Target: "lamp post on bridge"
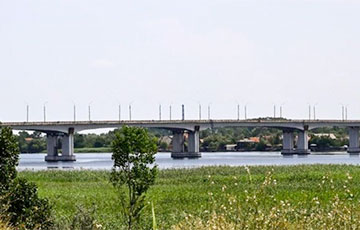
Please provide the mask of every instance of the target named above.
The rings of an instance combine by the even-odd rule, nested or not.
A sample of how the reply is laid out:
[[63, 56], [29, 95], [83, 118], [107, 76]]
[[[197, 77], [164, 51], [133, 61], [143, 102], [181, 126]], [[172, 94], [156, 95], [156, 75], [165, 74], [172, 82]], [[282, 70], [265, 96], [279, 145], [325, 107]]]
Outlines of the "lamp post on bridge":
[[212, 119], [211, 118], [211, 108], [210, 107], [211, 103], [209, 103], [207, 109], [208, 109], [207, 113], [208, 111], [208, 120]]
[[185, 107], [183, 103], [182, 106], [182, 120], [185, 120]]
[[75, 123], [76, 120], [76, 106], [74, 103], [73, 108], [73, 117]]
[[318, 103], [315, 103], [313, 106], [313, 115], [315, 121], [316, 119], [316, 107]]
[[280, 106], [280, 118], [283, 118], [283, 105], [286, 103], [282, 103]]
[[43, 117], [45, 123], [46, 121], [46, 104], [49, 102], [46, 101], [43, 105]]
[[29, 104], [27, 104], [26, 107], [26, 122], [29, 122]]
[[88, 105], [88, 118], [90, 122], [91, 120], [91, 106], [92, 102], [91, 101]]
[[199, 120], [201, 120], [201, 111], [202, 107], [201, 109], [201, 104], [199, 102]]
[[309, 116], [309, 120], [311, 120], [311, 110], [313, 110], [313, 120], [316, 120], [316, 107], [318, 104], [319, 103], [315, 103], [312, 107], [311, 104], [308, 104], [308, 110]]
[[161, 112], [162, 112], [161, 104], [159, 104], [159, 118], [160, 122], [162, 119], [161, 114], [162, 116]]
[[348, 105], [341, 104], [342, 108], [342, 120], [344, 121], [348, 119], [348, 108], [347, 110]]
[[169, 120], [172, 120], [172, 106], [170, 103], [169, 108]]
[[275, 103], [273, 107], [274, 111], [274, 118], [276, 118], [276, 107]]
[[244, 117], [246, 121], [247, 118], [247, 105], [245, 105], [244, 108]]
[[237, 104], [237, 120], [240, 120], [240, 106], [241, 105]]
[[131, 122], [132, 118], [132, 107], [130, 103], [129, 105], [129, 119]]

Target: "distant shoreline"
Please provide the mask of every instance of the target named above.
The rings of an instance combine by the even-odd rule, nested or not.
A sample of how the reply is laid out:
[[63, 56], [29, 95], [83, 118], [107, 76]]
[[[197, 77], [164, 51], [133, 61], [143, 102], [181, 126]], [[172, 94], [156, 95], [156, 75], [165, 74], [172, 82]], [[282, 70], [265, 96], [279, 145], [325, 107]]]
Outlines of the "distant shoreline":
[[[100, 148], [76, 148], [74, 149], [74, 153], [78, 154], [87, 153], [111, 153], [111, 148], [106, 147], [102, 147]], [[279, 152], [282, 150], [243, 150], [241, 151], [199, 151], [202, 153], [243, 153], [260, 152], [264, 153], [275, 152]], [[342, 150], [323, 150], [321, 151], [311, 151], [311, 154], [316, 155], [339, 155], [348, 154], [345, 150], [341, 151]], [[171, 151], [159, 151], [159, 153], [171, 153]], [[20, 153], [23, 154], [39, 154], [37, 153]], [[40, 152], [46, 154], [46, 150], [45, 152]]]

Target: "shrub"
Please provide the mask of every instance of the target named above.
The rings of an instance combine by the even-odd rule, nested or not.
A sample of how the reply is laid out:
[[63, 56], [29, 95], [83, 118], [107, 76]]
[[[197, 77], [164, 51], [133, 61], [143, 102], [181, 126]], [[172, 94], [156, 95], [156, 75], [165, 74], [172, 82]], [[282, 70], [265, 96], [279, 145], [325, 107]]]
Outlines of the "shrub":
[[82, 206], [77, 206], [77, 211], [73, 218], [69, 229], [72, 230], [98, 230], [102, 229], [102, 225], [97, 222], [95, 217], [96, 207], [90, 208], [86, 208]]
[[51, 212], [51, 207], [47, 200], [38, 198], [36, 185], [28, 182], [24, 179], [15, 178], [17, 174], [16, 169], [19, 158], [19, 150], [17, 141], [10, 128], [2, 128], [0, 132], [0, 207], [6, 220], [13, 226], [19, 229], [50, 229], [52, 225]]
[[19, 157], [19, 149], [16, 137], [12, 134], [12, 130], [9, 128], [2, 128], [0, 132], [0, 196], [2, 192], [3, 192], [8, 190], [11, 183], [17, 176], [16, 166], [17, 168]]
[[127, 228], [130, 230], [135, 228], [139, 222], [141, 212], [145, 206], [145, 195], [150, 186], [154, 184], [157, 172], [157, 166], [151, 166], [155, 161], [155, 155], [157, 152], [157, 143], [156, 138], [149, 136], [146, 130], [142, 128], [124, 126], [122, 129], [115, 132], [115, 138], [112, 145], [114, 165], [111, 175], [111, 180], [113, 184], [119, 190], [120, 199]]
[[16, 178], [13, 182], [10, 188], [9, 193], [6, 200], [8, 205], [8, 209], [6, 210], [8, 218], [11, 224], [15, 226], [23, 226], [27, 229], [49, 229], [52, 225], [51, 211], [51, 207], [46, 199], [39, 199], [37, 192], [37, 188], [35, 184], [27, 182], [25, 179], [20, 178]]

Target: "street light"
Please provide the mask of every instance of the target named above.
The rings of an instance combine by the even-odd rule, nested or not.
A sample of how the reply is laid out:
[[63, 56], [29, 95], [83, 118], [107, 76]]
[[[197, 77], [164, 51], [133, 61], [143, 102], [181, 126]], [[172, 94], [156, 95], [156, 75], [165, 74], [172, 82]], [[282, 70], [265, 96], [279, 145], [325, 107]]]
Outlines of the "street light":
[[308, 103], [309, 115], [309, 120], [311, 120], [311, 110], [313, 110], [313, 119], [316, 120], [316, 107], [318, 104], [319, 103], [315, 103], [312, 107], [311, 104]]
[[129, 119], [131, 122], [132, 118], [132, 105], [134, 101], [133, 101], [129, 103]]
[[73, 117], [75, 123], [76, 120], [76, 106], [74, 103], [73, 108]]
[[280, 106], [280, 118], [284, 117], [283, 116], [283, 105], [286, 103], [282, 103]]
[[185, 120], [185, 107], [183, 103], [182, 106], [182, 120]]
[[46, 104], [49, 102], [46, 101], [43, 105], [43, 110], [44, 122], [46, 122]]
[[172, 120], [172, 106], [170, 103], [169, 108], [169, 120]]
[[244, 117], [246, 121], [247, 118], [247, 105], [245, 105], [244, 108]]
[[241, 105], [237, 104], [237, 120], [240, 120], [240, 106]]
[[131, 104], [129, 104], [129, 119], [131, 122], [132, 118], [131, 114], [132, 116], [131, 111], [132, 113], [131, 109], [132, 111]]
[[211, 108], [210, 107], [211, 103], [209, 103], [208, 106], [208, 120], [212, 119], [211, 118]]
[[313, 106], [313, 115], [315, 121], [316, 119], [316, 106], [319, 104], [317, 103], [316, 102]]
[[159, 120], [161, 121], [162, 118], [161, 117], [162, 108], [161, 110], [161, 104], [159, 104]]
[[276, 105], [274, 103], [274, 108], [273, 106], [274, 112], [274, 118], [276, 118]]
[[91, 120], [91, 108], [92, 100], [88, 105], [88, 118], [90, 122]]
[[201, 120], [201, 104], [199, 102], [199, 120]]
[[26, 122], [29, 122], [29, 104], [27, 104], [26, 107]]

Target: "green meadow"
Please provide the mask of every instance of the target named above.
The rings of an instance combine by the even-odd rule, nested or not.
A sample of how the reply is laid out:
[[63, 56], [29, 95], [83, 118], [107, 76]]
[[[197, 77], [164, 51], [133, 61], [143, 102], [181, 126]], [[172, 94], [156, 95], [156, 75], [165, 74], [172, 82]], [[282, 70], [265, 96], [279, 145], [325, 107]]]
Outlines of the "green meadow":
[[[303, 165], [299, 166], [284, 166], [230, 167], [207, 167], [191, 169], [182, 169], [160, 170], [156, 183], [149, 191], [147, 199], [149, 205], [143, 212], [143, 219], [141, 224], [144, 229], [152, 229], [151, 202], [154, 206], [157, 225], [158, 229], [207, 229], [214, 220], [214, 225], [229, 226], [225, 229], [237, 229], [239, 225], [243, 229], [275, 229], [279, 228], [294, 229], [309, 226], [331, 226], [323, 229], [343, 229], [346, 222], [345, 229], [357, 229], [358, 223], [360, 189], [360, 167], [356, 166], [334, 165]], [[122, 220], [121, 209], [116, 191], [109, 181], [109, 171], [56, 171], [48, 170], [46, 171], [21, 171], [19, 175], [38, 185], [39, 195], [52, 203], [56, 220], [59, 229], [67, 229], [76, 216], [90, 216], [95, 220], [99, 229], [122, 229]], [[337, 226], [342, 219], [342, 225]], [[330, 218], [329, 214], [337, 217]], [[310, 219], [307, 223], [306, 216]], [[339, 214], [333, 214], [334, 210]], [[213, 229], [223, 229], [214, 227]]]

